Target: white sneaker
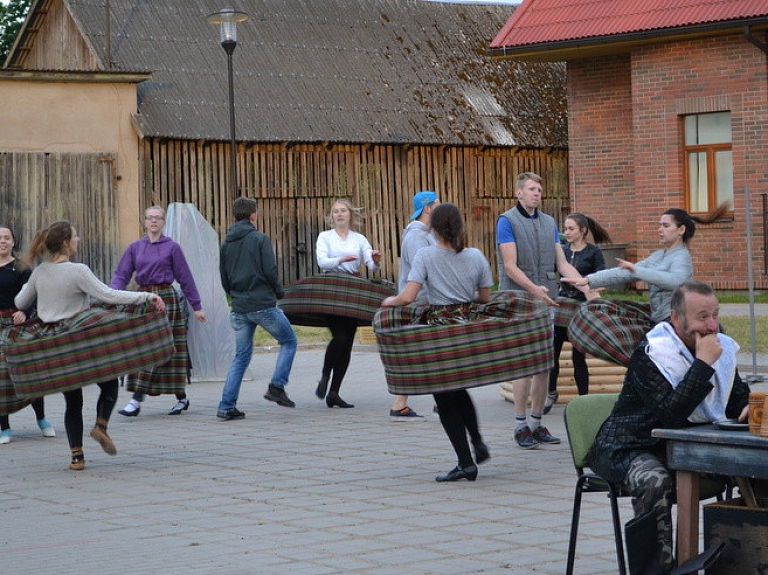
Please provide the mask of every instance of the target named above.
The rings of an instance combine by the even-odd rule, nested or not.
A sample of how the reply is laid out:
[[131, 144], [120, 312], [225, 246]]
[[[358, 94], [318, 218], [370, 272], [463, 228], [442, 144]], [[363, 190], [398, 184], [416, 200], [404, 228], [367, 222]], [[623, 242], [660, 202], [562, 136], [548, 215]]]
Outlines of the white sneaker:
[[11, 429], [6, 429], [8, 430], [3, 430], [0, 434], [0, 444], [7, 444], [11, 442], [12, 433]]
[[55, 437], [56, 435], [55, 429], [53, 427], [47, 420], [46, 418], [42, 418], [37, 422], [43, 436], [46, 437]]

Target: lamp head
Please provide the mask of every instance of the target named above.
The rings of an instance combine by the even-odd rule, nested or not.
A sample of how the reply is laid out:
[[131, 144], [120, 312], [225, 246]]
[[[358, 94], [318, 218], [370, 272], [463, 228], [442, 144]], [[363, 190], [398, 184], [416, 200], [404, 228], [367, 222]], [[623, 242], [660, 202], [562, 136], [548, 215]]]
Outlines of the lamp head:
[[247, 13], [236, 11], [231, 8], [225, 8], [206, 17], [206, 21], [210, 24], [215, 25], [220, 25], [220, 35], [222, 45], [236, 44], [237, 40], [237, 23], [246, 21], [249, 17]]

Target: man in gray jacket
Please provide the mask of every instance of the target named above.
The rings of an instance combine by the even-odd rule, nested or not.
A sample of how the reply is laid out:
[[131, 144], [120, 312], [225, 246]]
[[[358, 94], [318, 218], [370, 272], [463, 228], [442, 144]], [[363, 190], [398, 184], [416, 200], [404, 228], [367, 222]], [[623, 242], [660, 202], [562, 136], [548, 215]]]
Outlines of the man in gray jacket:
[[255, 228], [256, 214], [256, 200], [242, 197], [233, 202], [233, 213], [236, 222], [228, 231], [220, 252], [220, 273], [222, 286], [233, 302], [229, 320], [236, 334], [236, 353], [228, 373], [216, 417], [226, 420], [241, 419], [246, 415], [236, 407], [243, 376], [252, 358], [254, 331], [259, 325], [279, 342], [280, 348], [275, 369], [264, 398], [286, 407], [295, 407], [295, 403], [289, 399], [285, 391], [298, 343], [297, 338], [288, 319], [277, 305], [277, 300], [283, 298], [284, 292], [279, 277], [270, 238]]
[[[580, 278], [578, 271], [567, 262], [559, 238], [559, 233], [555, 220], [550, 216], [539, 211], [542, 195], [541, 177], [534, 173], [524, 172], [518, 176], [515, 192], [518, 200], [516, 206], [500, 216], [497, 222], [497, 258], [499, 266], [499, 290], [524, 290], [551, 306], [557, 306], [558, 282], [556, 271], [565, 277]], [[560, 439], [551, 435], [541, 422], [548, 385], [549, 372], [545, 371], [529, 377], [513, 381], [516, 426], [514, 436], [519, 446], [524, 449], [536, 448], [541, 444], [560, 444]], [[530, 426], [526, 417], [526, 408], [529, 396], [531, 400]]]
[[[402, 292], [406, 287], [412, 263], [418, 251], [422, 248], [437, 244], [437, 240], [432, 233], [429, 223], [432, 210], [440, 204], [438, 194], [429, 190], [417, 192], [413, 199], [414, 212], [411, 216], [411, 221], [402, 234], [400, 266], [398, 278], [398, 292]], [[396, 395], [390, 411], [390, 420], [397, 422], [425, 421], [424, 417], [418, 414], [407, 405], [408, 395]], [[428, 287], [424, 284], [416, 299], [427, 299]]]

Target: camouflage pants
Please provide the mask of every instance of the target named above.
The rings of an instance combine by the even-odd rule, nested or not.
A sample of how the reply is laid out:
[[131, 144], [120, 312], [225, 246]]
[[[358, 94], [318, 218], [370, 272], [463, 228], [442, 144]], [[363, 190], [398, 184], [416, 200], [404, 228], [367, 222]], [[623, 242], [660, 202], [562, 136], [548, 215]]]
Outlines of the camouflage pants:
[[672, 474], [658, 458], [648, 452], [633, 459], [623, 484], [632, 497], [632, 505], [636, 517], [646, 512], [657, 509], [658, 515], [658, 539], [662, 549], [660, 560], [663, 572], [669, 572], [673, 566], [672, 518], [671, 514], [674, 491], [674, 479]]

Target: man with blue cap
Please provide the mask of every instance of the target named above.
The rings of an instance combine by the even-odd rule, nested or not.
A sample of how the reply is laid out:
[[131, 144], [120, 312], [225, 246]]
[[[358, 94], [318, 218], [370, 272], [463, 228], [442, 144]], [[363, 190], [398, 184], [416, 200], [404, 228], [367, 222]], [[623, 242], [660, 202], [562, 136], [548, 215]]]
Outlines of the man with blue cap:
[[[436, 244], [437, 242], [429, 226], [431, 212], [440, 202], [438, 195], [432, 191], [421, 191], [414, 195], [413, 202], [414, 211], [411, 217], [411, 221], [404, 231], [401, 240], [401, 252], [400, 267], [398, 279], [398, 292], [403, 291], [407, 283], [412, 263], [417, 253], [421, 248]], [[397, 395], [390, 411], [390, 419], [395, 422], [402, 421], [424, 421], [424, 418], [407, 406], [408, 395]], [[426, 300], [428, 288], [424, 285], [416, 298]]]

